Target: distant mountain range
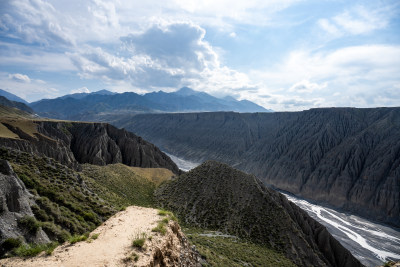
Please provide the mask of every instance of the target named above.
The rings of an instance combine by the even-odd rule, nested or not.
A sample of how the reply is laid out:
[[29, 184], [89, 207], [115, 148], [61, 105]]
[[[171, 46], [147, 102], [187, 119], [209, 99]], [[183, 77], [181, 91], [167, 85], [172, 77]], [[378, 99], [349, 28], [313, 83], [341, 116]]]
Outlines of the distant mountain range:
[[20, 102], [26, 104], [28, 104], [28, 102], [21, 98], [15, 95], [4, 90], [0, 89], [0, 96], [3, 96], [9, 100], [14, 101]]
[[32, 109], [24, 103], [18, 101], [14, 101], [10, 100], [6, 97], [0, 95], [0, 105], [1, 105], [12, 108], [16, 108], [23, 111], [30, 113], [34, 113]]
[[102, 116], [110, 114], [155, 113], [194, 112], [223, 111], [250, 112], [270, 112], [270, 111], [252, 102], [245, 100], [238, 101], [232, 97], [218, 98], [212, 96], [206, 93], [193, 90], [186, 86], [175, 92], [169, 93], [161, 91], [149, 93], [142, 95], [131, 92], [121, 93], [114, 93], [106, 90], [90, 93], [84, 93], [72, 94], [53, 99], [44, 99], [30, 104], [30, 107], [41, 116], [60, 119], [89, 120], [100, 121]]

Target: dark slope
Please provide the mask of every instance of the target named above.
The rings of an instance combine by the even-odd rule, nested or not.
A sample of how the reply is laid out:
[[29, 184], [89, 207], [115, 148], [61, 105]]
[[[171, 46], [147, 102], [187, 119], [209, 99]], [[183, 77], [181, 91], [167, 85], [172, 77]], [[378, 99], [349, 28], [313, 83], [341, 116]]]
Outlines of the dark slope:
[[6, 120], [0, 122], [10, 131], [19, 137], [13, 138], [0, 137], [0, 146], [16, 149], [22, 151], [53, 158], [65, 165], [79, 170], [79, 163], [89, 163], [99, 165], [104, 165], [114, 163], [122, 163], [131, 166], [154, 168], [160, 167], [169, 169], [175, 173], [179, 173], [179, 169], [168, 156], [161, 152], [156, 146], [129, 132], [115, 128], [116, 127], [103, 123], [86, 123], [55, 121]]
[[120, 94], [117, 93], [113, 94], [107, 91], [101, 91], [88, 94], [86, 93], [69, 95], [54, 99], [45, 99], [29, 104], [35, 111], [42, 116], [59, 119], [88, 120], [93, 120], [97, 121], [101, 120], [103, 116], [110, 113], [119, 115], [129, 113], [129, 114], [136, 113], [172, 112], [205, 111], [222, 111], [255, 112], [266, 112], [267, 110], [260, 106], [247, 100], [238, 101], [232, 98], [228, 99], [220, 99], [204, 93], [195, 91], [189, 88], [183, 88], [177, 92], [167, 93], [162, 91], [149, 93], [141, 95], [132, 92], [128, 92]]
[[10, 100], [7, 98], [3, 96], [0, 96], [0, 105], [6, 106], [7, 107], [16, 108], [23, 111], [30, 113], [33, 113], [33, 110], [28, 106], [24, 103]]
[[177, 213], [187, 223], [193, 225], [211, 229], [216, 229], [260, 243], [283, 253], [296, 264], [300, 266], [362, 266], [359, 262], [327, 232], [323, 226], [314, 220], [298, 207], [291, 203], [282, 195], [265, 187], [257, 178], [234, 169], [224, 164], [209, 161], [174, 180], [161, 186], [156, 192], [156, 196], [161, 204]]
[[8, 99], [12, 101], [20, 102], [21, 103], [28, 104], [28, 102], [21, 98], [15, 95], [4, 90], [0, 89], [0, 96], [6, 97]]
[[146, 114], [122, 118], [113, 124], [135, 132], [170, 153], [197, 162], [210, 159], [224, 162], [257, 176], [265, 183], [290, 192], [303, 197], [356, 213], [360, 215], [400, 227], [400, 108], [382, 108], [366, 109], [344, 108], [331, 108], [289, 113], [259, 113], [249, 114], [227, 113], [155, 114]]

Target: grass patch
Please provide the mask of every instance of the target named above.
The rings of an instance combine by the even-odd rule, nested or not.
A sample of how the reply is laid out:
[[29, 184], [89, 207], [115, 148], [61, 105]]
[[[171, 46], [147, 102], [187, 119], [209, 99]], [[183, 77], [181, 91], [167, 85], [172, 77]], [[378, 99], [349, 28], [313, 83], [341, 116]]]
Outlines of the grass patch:
[[139, 260], [139, 254], [138, 256], [135, 252], [131, 252], [133, 253], [128, 257], [127, 257], [122, 261], [126, 264], [133, 261], [136, 262]]
[[163, 168], [150, 168], [132, 167], [128, 167], [132, 170], [138, 175], [139, 175], [145, 178], [154, 183], [158, 186], [159, 185], [163, 182], [170, 179], [172, 177], [176, 175], [171, 171], [167, 169]]
[[157, 226], [152, 229], [152, 232], [158, 232], [162, 234], [163, 235], [165, 235], [167, 231], [167, 228], [166, 228], [170, 220], [176, 221], [177, 223], [178, 219], [177, 218], [172, 212], [164, 210], [159, 210], [158, 213], [159, 216], [163, 216], [164, 218], [159, 221], [157, 225]]
[[132, 245], [134, 247], [138, 248], [142, 248], [144, 246], [145, 240], [144, 238], [139, 238], [141, 239], [137, 239], [133, 240]]
[[167, 231], [166, 226], [168, 224], [162, 221], [161, 221], [157, 223], [159, 224], [151, 230], [153, 231], [151, 232], [157, 232], [163, 234], [161, 235], [165, 235]]
[[137, 233], [135, 236], [133, 241], [132, 242], [132, 246], [138, 248], [142, 248], [144, 246], [147, 236], [147, 234], [143, 232], [141, 233]]
[[[184, 228], [183, 231], [188, 236], [190, 243], [195, 244], [197, 249], [210, 266], [264, 266], [295, 266], [295, 264], [293, 263], [282, 254], [275, 251], [264, 246], [247, 241], [239, 238], [229, 237], [213, 236], [213, 232], [208, 231], [196, 228]], [[204, 236], [203, 234], [208, 234], [208, 236]]]
[[75, 243], [87, 240], [89, 235], [87, 234], [83, 234], [85, 235], [74, 235], [70, 237], [68, 241], [72, 244], [76, 244]]
[[91, 178], [91, 182], [102, 187], [106, 187], [108, 192], [97, 192], [107, 200], [120, 206], [121, 208], [125, 206], [134, 205], [149, 207], [155, 207], [155, 202], [153, 194], [156, 187], [156, 184], [147, 178], [142, 176], [130, 167], [122, 164], [111, 164], [104, 166], [99, 166], [84, 164], [83, 167], [83, 174], [86, 176]]
[[91, 234], [90, 239], [95, 240], [99, 237], [99, 235], [101, 234], [97, 233], [92, 235]]
[[45, 251], [47, 255], [51, 255], [54, 250], [59, 244], [56, 242], [51, 242], [53, 243], [45, 244], [23, 244], [21, 245], [17, 248], [12, 251], [12, 254], [16, 256], [23, 257], [31, 257], [35, 256], [44, 251]]

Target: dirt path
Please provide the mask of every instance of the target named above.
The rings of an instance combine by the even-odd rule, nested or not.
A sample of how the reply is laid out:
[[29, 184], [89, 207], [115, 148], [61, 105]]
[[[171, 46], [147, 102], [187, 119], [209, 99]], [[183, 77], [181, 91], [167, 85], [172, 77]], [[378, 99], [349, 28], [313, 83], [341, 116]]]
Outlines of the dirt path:
[[[1, 260], [0, 266], [61, 266], [59, 267], [80, 266], [88, 267], [91, 266], [123, 266], [135, 264], [139, 266], [143, 265], [150, 260], [151, 248], [155, 243], [159, 242], [159, 237], [150, 231], [155, 227], [160, 219], [156, 209], [132, 206], [123, 211], [118, 213], [105, 222], [90, 234], [99, 234], [98, 238], [94, 240], [80, 242], [73, 245], [63, 245], [55, 249], [51, 256], [40, 255], [30, 259], [24, 259], [16, 258]], [[147, 237], [152, 236], [152, 240], [146, 240], [147, 249], [142, 251], [137, 252], [139, 259], [137, 262], [130, 261], [129, 263], [123, 261], [135, 251], [132, 247], [132, 241], [142, 233], [146, 233]]]

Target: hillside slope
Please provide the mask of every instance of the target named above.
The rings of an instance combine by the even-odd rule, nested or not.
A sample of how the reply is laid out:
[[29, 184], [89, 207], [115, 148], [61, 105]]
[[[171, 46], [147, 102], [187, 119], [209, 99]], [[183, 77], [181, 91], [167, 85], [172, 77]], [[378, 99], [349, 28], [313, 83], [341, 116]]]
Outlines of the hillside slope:
[[[198, 262], [199, 256], [190, 246], [187, 239], [181, 231], [179, 225], [175, 222], [170, 221], [165, 236], [158, 233], [151, 232], [151, 229], [156, 226], [161, 217], [156, 209], [132, 206], [123, 211], [119, 212], [105, 222], [91, 233], [87, 242], [80, 242], [72, 245], [67, 243], [55, 249], [51, 256], [39, 256], [27, 260], [23, 258], [13, 258], [0, 260], [0, 266], [80, 266], [84, 267], [89, 266], [164, 266], [168, 267], [177, 266], [201, 266]], [[145, 236], [143, 248], [135, 248], [132, 244], [136, 237], [141, 237]]]
[[24, 103], [16, 101], [9, 100], [9, 99], [5, 97], [0, 95], [0, 105], [7, 106], [7, 107], [16, 108], [20, 110], [24, 111], [28, 113], [34, 113], [32, 109]]
[[249, 114], [227, 113], [145, 114], [120, 118], [112, 123], [135, 132], [154, 143], [168, 153], [198, 162], [209, 159], [224, 162], [257, 176], [266, 184], [318, 202], [358, 214], [362, 216], [400, 227], [400, 108], [382, 108], [366, 109], [344, 108], [329, 108], [289, 113], [257, 113]]
[[83, 162], [98, 165], [104, 165], [112, 163], [122, 163], [130, 166], [143, 167], [156, 167], [167, 168], [177, 174], [179, 170], [175, 163], [166, 155], [159, 150], [156, 146], [127, 131], [118, 129], [108, 124], [100, 123], [84, 123], [61, 121], [16, 119], [0, 118], [0, 146], [6, 147], [53, 158], [65, 165], [78, 170]]
[[176, 179], [162, 185], [156, 192], [156, 196], [162, 206], [172, 209], [186, 223], [205, 228], [221, 231], [257, 242], [282, 253], [299, 266], [362, 266], [356, 259], [334, 239], [323, 226], [314, 220], [298, 207], [290, 202], [282, 195], [267, 188], [256, 178], [234, 169], [224, 164], [209, 161], [192, 170]]

